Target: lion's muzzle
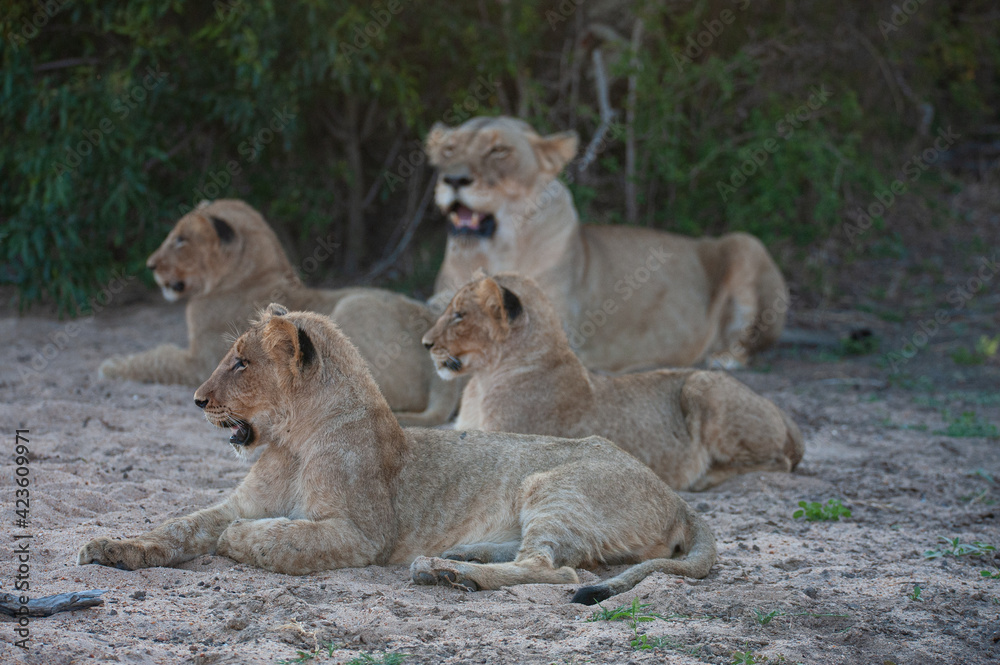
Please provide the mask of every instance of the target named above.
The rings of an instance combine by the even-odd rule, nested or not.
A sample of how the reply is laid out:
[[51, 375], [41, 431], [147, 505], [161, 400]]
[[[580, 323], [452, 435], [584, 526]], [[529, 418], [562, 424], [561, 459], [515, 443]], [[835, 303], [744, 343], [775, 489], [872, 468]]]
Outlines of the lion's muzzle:
[[255, 432], [253, 428], [250, 424], [241, 422], [230, 421], [223, 426], [228, 426], [233, 432], [229, 440], [230, 444], [236, 446], [247, 446], [253, 443], [255, 439]]
[[449, 222], [449, 235], [458, 236], [470, 236], [486, 238], [490, 238], [496, 233], [496, 220], [493, 214], [478, 212], [456, 201], [448, 209], [447, 217]]

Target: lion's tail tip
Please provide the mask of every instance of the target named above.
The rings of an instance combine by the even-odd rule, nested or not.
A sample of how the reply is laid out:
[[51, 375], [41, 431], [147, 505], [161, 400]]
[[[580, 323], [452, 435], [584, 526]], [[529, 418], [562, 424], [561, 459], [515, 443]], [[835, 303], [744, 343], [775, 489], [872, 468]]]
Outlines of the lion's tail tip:
[[594, 605], [615, 595], [609, 587], [605, 584], [599, 584], [580, 588], [573, 597], [571, 602], [584, 605]]

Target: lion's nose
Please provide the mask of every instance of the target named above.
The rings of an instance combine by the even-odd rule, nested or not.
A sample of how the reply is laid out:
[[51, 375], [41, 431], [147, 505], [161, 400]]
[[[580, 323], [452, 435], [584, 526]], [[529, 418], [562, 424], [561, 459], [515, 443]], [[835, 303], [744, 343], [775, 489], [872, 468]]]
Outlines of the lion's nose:
[[434, 343], [431, 341], [424, 340], [422, 343], [425, 349], [429, 350], [433, 347]]
[[197, 407], [201, 409], [204, 409], [208, 403], [208, 399], [201, 400], [196, 397], [195, 396], [194, 401]]
[[157, 265], [153, 262], [147, 262], [146, 266], [148, 270], [153, 271], [155, 271]]
[[444, 176], [443, 178], [444, 182], [456, 190], [464, 186], [470, 185], [473, 182], [472, 179], [466, 176]]

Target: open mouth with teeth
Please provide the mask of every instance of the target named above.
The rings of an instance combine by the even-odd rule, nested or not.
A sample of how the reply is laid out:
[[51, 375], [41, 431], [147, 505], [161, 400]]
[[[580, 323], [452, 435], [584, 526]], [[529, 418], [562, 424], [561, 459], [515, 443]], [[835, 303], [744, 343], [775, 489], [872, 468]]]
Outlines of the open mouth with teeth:
[[231, 420], [226, 420], [219, 424], [220, 427], [231, 429], [232, 434], [229, 440], [230, 444], [237, 446], [247, 446], [254, 442], [255, 436], [254, 430], [250, 424]]
[[460, 203], [456, 202], [448, 209], [449, 231], [450, 235], [465, 235], [489, 238], [496, 232], [496, 219], [492, 214], [477, 212]]

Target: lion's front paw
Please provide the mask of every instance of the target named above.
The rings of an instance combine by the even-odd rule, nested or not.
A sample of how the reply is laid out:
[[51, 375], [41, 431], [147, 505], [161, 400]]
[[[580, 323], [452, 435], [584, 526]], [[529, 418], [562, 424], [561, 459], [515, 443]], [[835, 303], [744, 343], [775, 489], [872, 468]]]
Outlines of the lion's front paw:
[[248, 529], [244, 526], [249, 520], [237, 519], [228, 525], [219, 538], [216, 553], [221, 556], [227, 557], [237, 561], [250, 563], [249, 558], [249, 546]]
[[479, 591], [479, 585], [462, 573], [462, 564], [449, 560], [433, 557], [418, 557], [411, 565], [411, 575], [414, 583], [428, 585], [439, 584], [467, 591]]
[[112, 356], [101, 363], [98, 369], [98, 376], [102, 379], [114, 379], [125, 378], [128, 361], [125, 356]]
[[127, 570], [133, 570], [162, 564], [150, 561], [151, 549], [144, 545], [131, 540], [117, 541], [102, 537], [88, 543], [79, 551], [77, 565], [86, 565], [92, 563]]
[[216, 553], [239, 562], [279, 572], [285, 572], [285, 561], [276, 560], [282, 557], [271, 557], [272, 551], [279, 543], [280, 536], [273, 529], [281, 524], [290, 521], [286, 518], [270, 518], [257, 520], [245, 519], [235, 519], [220, 536]]

